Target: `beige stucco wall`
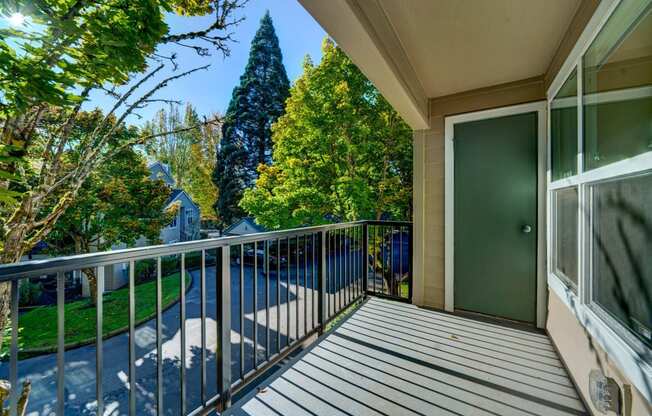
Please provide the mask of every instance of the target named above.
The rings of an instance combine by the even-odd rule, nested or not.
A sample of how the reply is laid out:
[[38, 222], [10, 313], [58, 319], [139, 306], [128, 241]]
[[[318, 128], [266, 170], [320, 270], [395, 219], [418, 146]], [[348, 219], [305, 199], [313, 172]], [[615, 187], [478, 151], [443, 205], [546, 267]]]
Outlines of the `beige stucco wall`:
[[437, 308], [444, 308], [444, 264], [445, 258], [444, 227], [444, 121], [446, 116], [544, 100], [543, 77], [538, 77], [430, 100], [430, 129], [414, 131], [414, 219], [414, 304]]
[[624, 400], [625, 407], [623, 416], [643, 416], [652, 415], [652, 406], [629, 381], [600, 346], [588, 334], [568, 308], [552, 290], [549, 294], [547, 329], [582, 395], [594, 414], [599, 414], [589, 401], [589, 374], [592, 369], [601, 369], [606, 376], [615, 378], [623, 392], [631, 391], [631, 399]]

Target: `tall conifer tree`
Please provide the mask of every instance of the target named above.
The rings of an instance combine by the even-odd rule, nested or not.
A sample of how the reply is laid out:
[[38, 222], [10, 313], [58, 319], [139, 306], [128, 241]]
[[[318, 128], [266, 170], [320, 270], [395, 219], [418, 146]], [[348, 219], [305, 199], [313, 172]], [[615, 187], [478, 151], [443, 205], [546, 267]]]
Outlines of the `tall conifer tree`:
[[239, 203], [246, 188], [252, 187], [257, 177], [257, 168], [259, 164], [270, 164], [272, 152], [271, 125], [283, 114], [285, 101], [289, 94], [289, 81], [282, 60], [282, 55], [269, 12], [266, 13], [261, 20], [260, 26], [252, 42], [248, 63], [238, 85], [234, 88], [222, 129], [223, 135], [215, 169], [213, 179], [219, 190], [219, 196], [215, 206], [222, 226], [227, 226], [244, 215]]

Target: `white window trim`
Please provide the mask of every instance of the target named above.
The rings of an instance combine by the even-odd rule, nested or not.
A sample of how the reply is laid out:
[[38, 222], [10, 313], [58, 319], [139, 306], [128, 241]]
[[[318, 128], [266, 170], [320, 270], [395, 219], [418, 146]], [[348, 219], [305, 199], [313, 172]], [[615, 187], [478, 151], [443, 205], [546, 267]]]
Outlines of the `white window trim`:
[[[632, 348], [633, 343], [620, 333], [630, 331], [615, 320], [602, 317], [606, 312], [597, 314], [594, 308], [601, 308], [591, 300], [591, 260], [590, 246], [587, 241], [591, 218], [580, 214], [578, 218], [578, 252], [579, 256], [578, 294], [574, 293], [567, 283], [553, 273], [552, 256], [548, 256], [548, 286], [562, 301], [569, 309], [588, 333], [610, 357], [628, 379], [648, 401], [652, 400], [652, 364], [642, 359], [641, 353]], [[578, 186], [580, 208], [593, 199], [584, 194], [590, 191], [590, 184], [603, 180], [626, 175], [634, 175], [652, 169], [652, 151], [585, 172], [583, 166], [582, 57], [616, 8], [622, 0], [602, 0], [571, 52], [552, 82], [547, 92], [549, 109], [553, 99], [573, 70], [577, 67], [578, 94], [577, 98], [578, 112], [578, 174], [569, 178], [565, 178], [552, 182], [551, 175], [550, 157], [548, 157], [548, 172], [547, 237], [549, 254], [553, 246], [552, 199], [551, 194], [554, 190], [571, 186]], [[613, 100], [623, 99], [623, 94], [650, 94], [649, 87], [624, 92], [608, 94], [606, 98]], [[550, 136], [550, 111], [548, 111], [548, 139]]]

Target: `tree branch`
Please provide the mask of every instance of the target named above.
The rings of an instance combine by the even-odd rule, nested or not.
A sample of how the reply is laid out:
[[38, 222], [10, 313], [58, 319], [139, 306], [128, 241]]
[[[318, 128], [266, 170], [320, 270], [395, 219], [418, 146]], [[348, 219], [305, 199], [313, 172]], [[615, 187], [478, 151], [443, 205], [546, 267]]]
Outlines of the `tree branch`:
[[[221, 36], [211, 35], [211, 32], [219, 30], [225, 30], [242, 22], [244, 17], [227, 22], [226, 20], [234, 10], [245, 6], [248, 0], [215, 0], [215, 21], [204, 30], [196, 31], [164, 36], [161, 41], [163, 43], [178, 43], [185, 40], [198, 39], [210, 42], [214, 45], [226, 55], [230, 52], [225, 45], [226, 42], [232, 40], [232, 32]], [[198, 53], [203, 48], [197, 48]]]

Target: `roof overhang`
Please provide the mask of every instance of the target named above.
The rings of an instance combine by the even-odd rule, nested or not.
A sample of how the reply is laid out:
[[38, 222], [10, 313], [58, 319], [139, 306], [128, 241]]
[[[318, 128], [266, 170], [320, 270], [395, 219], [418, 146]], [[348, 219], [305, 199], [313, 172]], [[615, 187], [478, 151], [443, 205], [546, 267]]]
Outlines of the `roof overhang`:
[[473, 0], [298, 0], [374, 84], [414, 130], [429, 128], [429, 107], [447, 97], [455, 97], [468, 92], [535, 79], [541, 80], [541, 91], [551, 77], [550, 72], [556, 70], [597, 6], [600, 0], [545, 0], [529, 1], [495, 0], [484, 2]]
[[372, 22], [371, 18], [375, 19], [380, 16], [369, 16], [363, 11], [358, 2], [343, 0], [298, 0], [322, 26], [352, 60], [365, 74], [413, 129], [428, 129], [428, 97], [417, 80], [417, 76], [411, 68], [398, 39], [388, 27], [380, 31], [375, 27], [379, 24], [389, 25], [388, 21]]

